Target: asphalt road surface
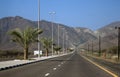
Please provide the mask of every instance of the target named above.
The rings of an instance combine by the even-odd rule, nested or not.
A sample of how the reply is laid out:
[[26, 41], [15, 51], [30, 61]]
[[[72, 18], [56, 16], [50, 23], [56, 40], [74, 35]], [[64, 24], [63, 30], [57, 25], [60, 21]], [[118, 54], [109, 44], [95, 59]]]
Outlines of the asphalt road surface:
[[26, 65], [19, 67], [14, 68], [6, 70], [0, 71], [0, 77], [112, 77], [111, 75], [97, 67], [91, 63], [86, 60], [76, 53], [72, 54], [60, 57], [50, 59], [42, 61], [37, 63]]
[[88, 56], [86, 57], [88, 58], [102, 66], [107, 68], [112, 71], [117, 75], [119, 76], [117, 77], [120, 77], [120, 64], [109, 62], [105, 60], [95, 58]]

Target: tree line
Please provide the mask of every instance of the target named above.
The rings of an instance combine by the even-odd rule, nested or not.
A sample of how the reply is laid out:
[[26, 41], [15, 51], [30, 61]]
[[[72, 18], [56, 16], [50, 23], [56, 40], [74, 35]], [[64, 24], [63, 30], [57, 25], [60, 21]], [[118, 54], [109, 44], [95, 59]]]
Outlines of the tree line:
[[[46, 56], [48, 56], [49, 50], [51, 48], [52, 44], [53, 41], [49, 38], [43, 37], [40, 39], [36, 38], [39, 37], [37, 36], [43, 33], [43, 30], [41, 29], [29, 27], [27, 27], [23, 30], [21, 30], [18, 28], [14, 29], [8, 32], [9, 35], [11, 35], [11, 38], [12, 42], [16, 42], [17, 43], [23, 48], [24, 58], [25, 60], [28, 59], [28, 54], [29, 48], [31, 44], [37, 42], [41, 42], [43, 46], [45, 51], [46, 51], [45, 54], [46, 52]], [[54, 46], [54, 50], [56, 51], [60, 51], [61, 47], [60, 47], [55, 44], [52, 46]]]

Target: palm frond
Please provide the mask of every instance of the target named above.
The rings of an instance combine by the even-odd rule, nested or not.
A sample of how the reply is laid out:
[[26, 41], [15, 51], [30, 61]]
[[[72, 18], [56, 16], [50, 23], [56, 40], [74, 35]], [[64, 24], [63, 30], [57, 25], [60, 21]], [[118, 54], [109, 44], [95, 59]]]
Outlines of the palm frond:
[[17, 28], [8, 32], [10, 33], [8, 34], [12, 35], [12, 39], [10, 39], [14, 42], [18, 42], [23, 48], [23, 40], [22, 33], [20, 29]]
[[44, 47], [47, 48], [51, 48], [52, 43], [51, 39], [47, 38], [42, 38], [41, 41]]

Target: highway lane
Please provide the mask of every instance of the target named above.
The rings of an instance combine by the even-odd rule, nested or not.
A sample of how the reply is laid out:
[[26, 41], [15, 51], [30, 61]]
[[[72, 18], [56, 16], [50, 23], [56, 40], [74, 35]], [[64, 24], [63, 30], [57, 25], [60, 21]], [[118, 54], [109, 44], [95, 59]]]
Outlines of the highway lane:
[[0, 72], [0, 77], [112, 77], [111, 75], [100, 69], [91, 63], [86, 60], [76, 53], [69, 55], [56, 58], [50, 59], [36, 63], [23, 66], [7, 70], [1, 71]]
[[44, 77], [46, 73], [47, 73], [54, 70], [56, 66], [57, 67], [61, 62], [63, 62], [71, 56], [72, 55], [65, 55], [67, 56], [63, 56], [59, 57], [46, 60], [36, 63], [23, 66], [19, 67], [18, 67], [11, 69], [0, 71], [0, 77]]
[[105, 60], [92, 57], [88, 56], [85, 56], [88, 58], [102, 66], [103, 66], [109, 69], [119, 76], [120, 77], [120, 64], [110, 62]]
[[62, 66], [60, 67], [62, 68], [60, 68], [53, 73], [50, 73], [52, 74], [48, 77], [114, 77], [112, 76], [99, 68], [94, 65], [83, 58], [79, 55], [77, 54], [76, 54], [74, 55], [70, 58], [68, 59], [70, 60], [66, 60], [65, 64]]

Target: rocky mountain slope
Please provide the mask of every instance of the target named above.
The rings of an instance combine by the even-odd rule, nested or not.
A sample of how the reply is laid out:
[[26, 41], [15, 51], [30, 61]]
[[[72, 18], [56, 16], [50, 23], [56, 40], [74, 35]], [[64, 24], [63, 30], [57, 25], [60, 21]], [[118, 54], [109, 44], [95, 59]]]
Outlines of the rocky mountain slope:
[[117, 46], [118, 36], [118, 30], [114, 28], [116, 27], [120, 27], [120, 21], [116, 21], [118, 22], [114, 22], [107, 25], [95, 31], [94, 32], [94, 33], [97, 38], [96, 40], [90, 40], [85, 43], [79, 46], [85, 48], [87, 48], [85, 47], [89, 44], [91, 48], [92, 42], [93, 41], [94, 46], [94, 50], [98, 50], [99, 40], [98, 39], [100, 38], [98, 38], [100, 34], [101, 40], [101, 47], [102, 51], [104, 49], [109, 49], [110, 47]]
[[[10, 37], [7, 32], [13, 29], [18, 28], [23, 29], [21, 30], [26, 29], [24, 28], [28, 26], [32, 27], [36, 27], [37, 29], [37, 21], [35, 21], [29, 20], [19, 16], [15, 16], [17, 17], [9, 17], [1, 18], [0, 21], [0, 49], [20, 49], [20, 47], [15, 43], [10, 42]], [[90, 39], [96, 39], [96, 35], [95, 37], [94, 32], [89, 29], [85, 28], [77, 28], [69, 27], [65, 25], [59, 23], [59, 27], [60, 35], [59, 34], [60, 44], [62, 48], [63, 42], [63, 32], [66, 38], [66, 40], [64, 44], [67, 44], [64, 46], [66, 46], [69, 47], [67, 46], [71, 47], [77, 44], [77, 45], [80, 44], [84, 43]], [[41, 21], [40, 22], [40, 27], [43, 31], [43, 34], [42, 32], [41, 37], [44, 37], [51, 38], [51, 31], [52, 29], [51, 22], [43, 20]], [[58, 33], [58, 23], [53, 23], [54, 37], [54, 41], [57, 45]], [[31, 49], [37, 49], [37, 44], [33, 44]], [[64, 31], [63, 29], [64, 27]]]
[[[58, 44], [57, 43], [58, 35], [58, 24], [59, 26], [59, 32], [60, 36], [59, 34], [60, 44], [62, 48], [63, 42], [63, 32], [65, 36], [65, 41], [64, 45], [68, 47], [78, 46], [84, 48], [82, 47], [87, 48], [88, 42], [90, 45], [91, 46], [92, 41], [94, 45], [94, 49], [97, 50], [98, 48], [98, 37], [100, 34], [101, 38], [101, 43], [102, 49], [104, 49], [114, 46], [118, 45], [117, 44], [117, 29], [115, 29], [116, 25], [117, 27], [119, 26], [120, 28], [120, 21], [116, 21], [118, 22], [114, 22], [103, 27], [95, 31], [93, 31], [87, 28], [78, 27], [76, 28], [71, 27], [58, 23], [53, 23], [54, 37], [54, 43]], [[0, 21], [0, 50], [3, 49], [20, 49], [20, 47], [15, 43], [10, 42], [10, 36], [8, 35], [8, 31], [9, 31], [16, 28], [25, 29], [25, 27], [29, 26], [32, 27], [36, 27], [37, 29], [37, 21], [34, 21], [27, 19], [24, 18], [19, 16], [14, 16], [16, 17], [9, 17], [1, 18]], [[40, 22], [40, 27], [43, 31], [43, 33], [39, 36], [44, 37], [51, 38], [52, 27], [51, 22], [43, 20], [41, 21]], [[33, 44], [31, 48], [32, 49], [37, 49], [37, 44]]]

